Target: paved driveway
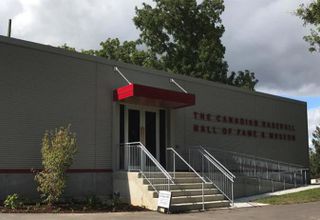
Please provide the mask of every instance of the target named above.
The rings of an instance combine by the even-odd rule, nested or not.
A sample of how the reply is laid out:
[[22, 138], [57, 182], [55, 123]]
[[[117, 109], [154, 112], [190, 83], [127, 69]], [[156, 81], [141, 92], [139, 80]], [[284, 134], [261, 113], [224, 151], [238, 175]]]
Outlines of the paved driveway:
[[320, 202], [290, 205], [269, 206], [249, 208], [217, 210], [213, 211], [178, 214], [167, 215], [154, 212], [142, 212], [120, 213], [109, 213], [87, 214], [0, 214], [0, 220], [16, 220], [20, 219], [27, 220], [53, 220], [57, 219], [62, 220], [98, 220], [102, 219], [113, 220], [147, 220], [151, 219], [158, 220], [156, 219], [181, 220], [202, 220], [206, 219], [215, 220], [249, 220], [253, 219], [264, 220], [320, 220]]

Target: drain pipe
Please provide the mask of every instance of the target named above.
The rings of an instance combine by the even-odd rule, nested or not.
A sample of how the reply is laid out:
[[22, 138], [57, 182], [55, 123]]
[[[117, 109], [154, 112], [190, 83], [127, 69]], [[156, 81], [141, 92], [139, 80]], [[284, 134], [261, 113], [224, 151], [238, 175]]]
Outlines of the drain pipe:
[[11, 37], [11, 31], [12, 19], [9, 19], [8, 26], [8, 30], [7, 35], [10, 39]]

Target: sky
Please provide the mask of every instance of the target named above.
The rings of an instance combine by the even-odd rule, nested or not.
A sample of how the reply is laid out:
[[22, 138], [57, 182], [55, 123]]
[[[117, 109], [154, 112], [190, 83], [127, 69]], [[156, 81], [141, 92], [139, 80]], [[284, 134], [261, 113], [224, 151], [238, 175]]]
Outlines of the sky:
[[[302, 21], [293, 14], [294, 10], [302, 3], [308, 4], [309, 0], [225, 0], [225, 10], [222, 16], [222, 21], [226, 30], [222, 39], [226, 49], [225, 58], [229, 65], [229, 71], [235, 71], [248, 69], [254, 72], [259, 80], [256, 90], [308, 102], [309, 138], [316, 125], [320, 125], [320, 87], [317, 83], [320, 81], [319, 64], [320, 53], [309, 53], [308, 44], [301, 38], [308, 33], [310, 27], [304, 27]], [[113, 38], [118, 37], [121, 41], [138, 39], [139, 32], [131, 21], [135, 14], [135, 7], [141, 7], [143, 1], [152, 5], [152, 0], [29, 0], [0, 0], [0, 35], [6, 35], [8, 19], [13, 18], [12, 37], [44, 44], [58, 46], [66, 43], [70, 46], [80, 49], [98, 49], [100, 42], [110, 37]]]

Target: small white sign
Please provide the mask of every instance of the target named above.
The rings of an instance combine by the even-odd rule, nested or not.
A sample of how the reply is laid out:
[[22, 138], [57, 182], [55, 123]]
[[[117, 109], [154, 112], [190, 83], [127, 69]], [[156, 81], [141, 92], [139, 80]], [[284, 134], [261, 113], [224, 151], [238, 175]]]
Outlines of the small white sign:
[[171, 192], [167, 191], [159, 191], [158, 202], [158, 207], [167, 208], [167, 210], [170, 206], [171, 198]]

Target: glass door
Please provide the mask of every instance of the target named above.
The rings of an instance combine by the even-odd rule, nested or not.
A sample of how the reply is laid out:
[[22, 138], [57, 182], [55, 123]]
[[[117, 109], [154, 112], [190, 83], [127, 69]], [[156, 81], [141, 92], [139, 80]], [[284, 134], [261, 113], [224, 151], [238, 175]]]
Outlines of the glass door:
[[127, 116], [127, 123], [128, 121], [127, 130], [127, 141], [125, 142], [139, 142], [140, 140], [140, 126], [141, 122], [140, 119], [141, 119], [139, 110], [132, 109], [128, 109]]
[[141, 142], [158, 161], [160, 156], [159, 145], [159, 110], [142, 108], [137, 108], [126, 106], [125, 113], [125, 142]]
[[145, 127], [144, 132], [144, 144], [150, 153], [158, 160], [159, 160], [159, 148], [158, 127], [158, 116], [157, 112], [149, 111], [145, 111], [144, 114], [144, 123]]
[[[120, 133], [119, 137], [120, 141], [119, 154], [119, 168], [123, 169], [127, 168], [129, 158], [132, 159], [130, 156], [131, 151], [128, 151], [128, 147], [125, 146], [124, 143], [133, 142], [141, 142], [154, 157], [165, 167], [166, 157], [166, 111], [161, 109], [138, 106], [130, 105], [120, 105], [120, 116], [119, 120], [120, 124]], [[140, 156], [136, 154], [137, 155], [133, 155], [139, 161], [145, 158], [140, 158]], [[137, 160], [136, 166], [138, 166], [138, 162]]]

